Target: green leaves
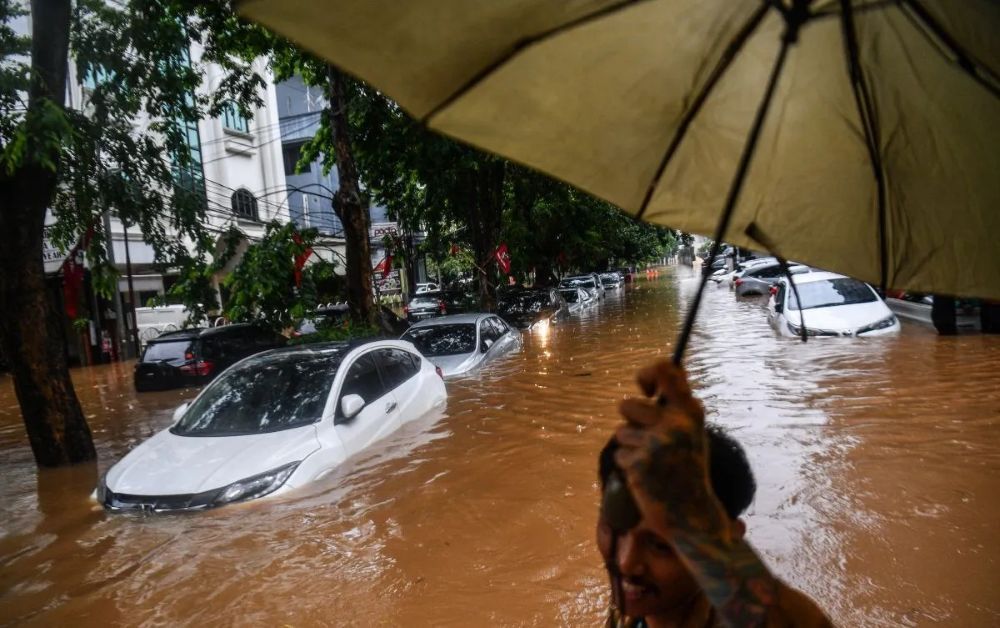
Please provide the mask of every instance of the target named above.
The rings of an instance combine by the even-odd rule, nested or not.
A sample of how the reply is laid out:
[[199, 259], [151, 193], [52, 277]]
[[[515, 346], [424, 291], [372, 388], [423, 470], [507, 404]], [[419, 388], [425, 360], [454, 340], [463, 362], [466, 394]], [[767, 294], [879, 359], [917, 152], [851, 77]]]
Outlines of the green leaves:
[[[224, 310], [225, 317], [235, 322], [255, 322], [280, 332], [298, 324], [316, 308], [318, 302], [317, 275], [303, 270], [300, 285], [295, 282], [296, 260], [313, 246], [317, 233], [314, 229], [298, 231], [295, 224], [268, 223], [263, 240], [249, 245], [236, 269], [223, 280], [223, 285], [230, 294]], [[319, 272], [320, 276], [331, 271], [325, 268]]]
[[65, 145], [73, 135], [73, 130], [63, 109], [47, 98], [39, 98], [24, 118], [24, 122], [14, 127], [13, 135], [3, 148], [0, 158], [0, 166], [7, 175], [13, 175], [19, 167], [39, 166], [51, 172], [56, 172], [59, 168]]

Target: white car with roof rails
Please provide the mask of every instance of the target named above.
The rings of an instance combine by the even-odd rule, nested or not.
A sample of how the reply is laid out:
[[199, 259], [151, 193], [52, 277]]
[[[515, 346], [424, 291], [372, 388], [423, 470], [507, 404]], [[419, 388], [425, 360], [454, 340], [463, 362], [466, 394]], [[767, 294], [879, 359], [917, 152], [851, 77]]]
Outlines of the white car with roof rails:
[[108, 510], [149, 512], [200, 510], [287, 492], [321, 478], [349, 458], [408, 423], [443, 411], [448, 397], [441, 372], [409, 343], [393, 339], [361, 342], [335, 342], [293, 346], [253, 355], [229, 367], [191, 402], [176, 409], [174, 424], [139, 445], [111, 467], [101, 480], [94, 497]]
[[802, 303], [801, 309], [787, 278], [782, 278], [772, 290], [767, 307], [769, 324], [782, 336], [796, 337], [801, 335], [801, 326], [804, 321], [807, 337], [833, 337], [876, 336], [896, 334], [900, 331], [900, 322], [873, 288], [864, 282], [831, 272], [819, 271], [791, 276]]
[[429, 360], [439, 367], [446, 377], [465, 373], [478, 368], [512, 351], [519, 350], [523, 344], [520, 332], [510, 326], [495, 314], [483, 313], [471, 313], [445, 316], [425, 320], [412, 325], [400, 338], [410, 342]]

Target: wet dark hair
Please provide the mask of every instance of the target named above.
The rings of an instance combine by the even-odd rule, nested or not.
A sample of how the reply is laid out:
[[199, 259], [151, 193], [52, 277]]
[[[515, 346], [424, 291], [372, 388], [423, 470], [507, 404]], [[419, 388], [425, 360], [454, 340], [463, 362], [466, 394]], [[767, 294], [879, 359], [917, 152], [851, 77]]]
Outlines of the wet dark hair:
[[[706, 425], [708, 439], [709, 459], [709, 470], [711, 486], [730, 518], [737, 519], [752, 503], [756, 490], [756, 483], [744, 450], [741, 445], [720, 427], [715, 425]], [[613, 439], [601, 451], [599, 461], [599, 479], [602, 490], [611, 472], [616, 466], [613, 456], [619, 445]]]

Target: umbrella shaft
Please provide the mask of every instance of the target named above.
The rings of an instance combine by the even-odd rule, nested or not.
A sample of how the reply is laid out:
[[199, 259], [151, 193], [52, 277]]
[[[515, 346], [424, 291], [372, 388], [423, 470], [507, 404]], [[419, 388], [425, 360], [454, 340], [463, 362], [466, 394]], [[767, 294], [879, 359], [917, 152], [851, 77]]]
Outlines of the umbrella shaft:
[[[759, 105], [745, 145], [718, 224], [708, 259], [710, 261], [716, 258], [730, 223], [765, 120], [785, 61], [790, 43], [789, 38], [783, 38], [763, 97]], [[677, 367], [681, 365], [708, 278], [708, 273], [702, 272], [699, 286], [687, 312], [684, 323], [678, 338], [673, 357], [673, 362]]]

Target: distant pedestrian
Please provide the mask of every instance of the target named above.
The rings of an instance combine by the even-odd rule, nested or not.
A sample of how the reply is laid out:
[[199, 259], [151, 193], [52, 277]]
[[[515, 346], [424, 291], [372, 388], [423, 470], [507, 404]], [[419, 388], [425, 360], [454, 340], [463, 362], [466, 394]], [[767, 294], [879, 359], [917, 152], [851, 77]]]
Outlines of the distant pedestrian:
[[109, 363], [113, 361], [113, 345], [111, 337], [107, 330], [102, 330], [101, 335], [101, 354], [103, 363]]

